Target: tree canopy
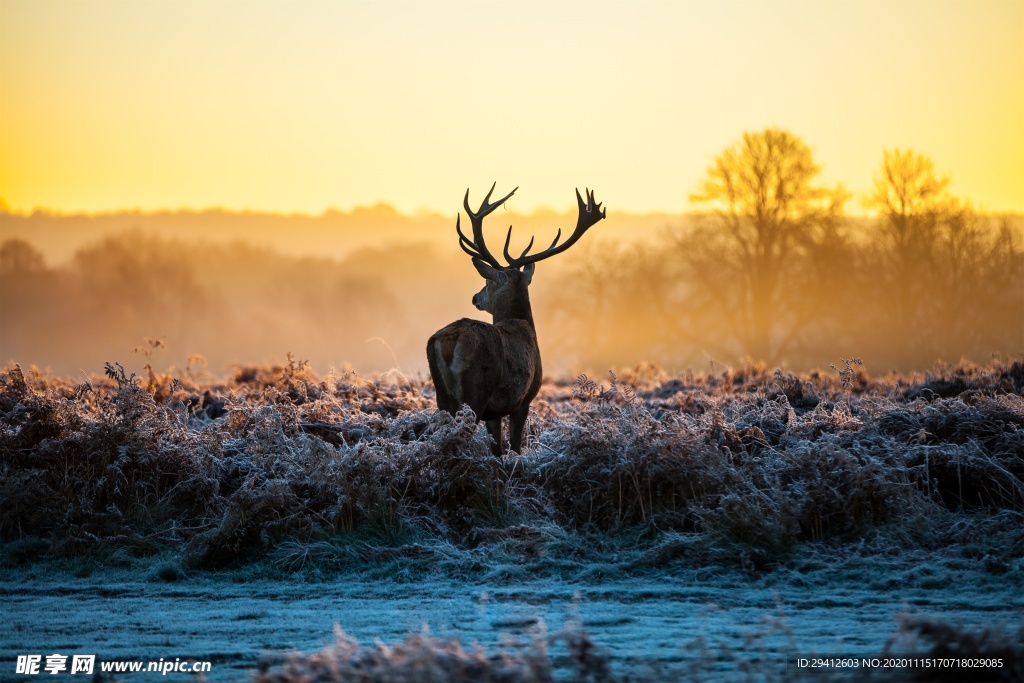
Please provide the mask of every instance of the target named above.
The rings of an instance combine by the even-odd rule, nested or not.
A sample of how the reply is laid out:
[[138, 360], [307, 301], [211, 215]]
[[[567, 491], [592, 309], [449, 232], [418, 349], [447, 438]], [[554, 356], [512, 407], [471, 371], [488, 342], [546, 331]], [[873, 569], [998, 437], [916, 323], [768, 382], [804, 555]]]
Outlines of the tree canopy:
[[709, 286], [690, 292], [729, 320], [742, 351], [770, 362], [798, 341], [794, 332], [801, 327], [792, 317], [803, 317], [805, 307], [796, 304], [792, 296], [812, 256], [837, 238], [835, 218], [841, 215], [848, 194], [841, 187], [827, 188], [816, 183], [821, 169], [808, 145], [792, 133], [775, 127], [754, 133], [745, 133], [740, 141], [722, 151], [708, 169], [699, 191], [689, 197], [693, 204], [709, 206], [712, 211], [703, 225], [680, 245], [679, 252], [696, 278]]

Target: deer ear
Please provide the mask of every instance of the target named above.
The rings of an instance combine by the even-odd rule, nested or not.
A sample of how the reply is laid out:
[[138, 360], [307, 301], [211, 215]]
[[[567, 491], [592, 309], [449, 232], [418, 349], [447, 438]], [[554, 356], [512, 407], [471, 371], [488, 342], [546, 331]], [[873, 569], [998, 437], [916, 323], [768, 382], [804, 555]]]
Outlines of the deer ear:
[[499, 281], [499, 279], [501, 272], [490, 265], [479, 259], [473, 257], [472, 261], [479, 274], [484, 278], [491, 281]]
[[535, 268], [535, 263], [531, 262], [524, 267], [522, 271], [526, 283], [528, 286], [531, 282], [534, 274]]

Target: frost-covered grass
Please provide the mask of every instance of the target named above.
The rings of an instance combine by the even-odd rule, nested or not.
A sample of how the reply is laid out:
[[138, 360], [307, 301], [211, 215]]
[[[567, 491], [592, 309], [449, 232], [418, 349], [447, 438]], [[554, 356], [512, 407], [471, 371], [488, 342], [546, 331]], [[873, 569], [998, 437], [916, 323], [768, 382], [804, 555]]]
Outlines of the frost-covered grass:
[[[413, 633], [397, 643], [365, 646], [338, 629], [333, 643], [314, 653], [292, 655], [274, 667], [266, 659], [250, 683], [275, 683], [373, 681], [381, 683], [475, 683], [480, 680], [501, 683], [548, 683], [553, 681], [600, 682], [659, 681], [663, 682], [752, 680], [761, 681], [1019, 681], [1024, 673], [1024, 626], [1014, 631], [1001, 626], [967, 630], [941, 620], [905, 617], [889, 642], [896, 645], [880, 659], [897, 662], [959, 658], [996, 662], [983, 669], [954, 666], [945, 670], [909, 666], [823, 669], [797, 668], [794, 656], [770, 657], [752, 647], [754, 653], [710, 648], [699, 638], [687, 648], [693, 653], [684, 666], [651, 665], [622, 674], [613, 670], [607, 650], [591, 640], [584, 628], [571, 624], [551, 635], [541, 632], [526, 643], [517, 640], [489, 651], [478, 644], [466, 649], [458, 639], [433, 638], [427, 633]], [[786, 631], [785, 623], [771, 623], [767, 629]], [[561, 646], [556, 654], [550, 649]]]
[[524, 455], [490, 456], [487, 435], [467, 410], [455, 417], [436, 411], [430, 381], [390, 376], [363, 378], [351, 373], [319, 377], [291, 359], [282, 367], [241, 368], [230, 381], [206, 381], [153, 374], [142, 382], [109, 365], [106, 379], [77, 384], [14, 366], [0, 374], [0, 528], [7, 565], [82, 555], [106, 561], [171, 552], [176, 559], [165, 574], [267, 561], [282, 572], [438, 571], [513, 579], [519, 572], [598, 577], [727, 564], [755, 573], [787, 563], [798, 546], [882, 555], [926, 551], [978, 560], [995, 572], [1020, 570], [1024, 551], [1024, 366], [1020, 361], [936, 368], [931, 374], [869, 378], [854, 367], [800, 376], [753, 366], [716, 375], [668, 377], [654, 367], [641, 367], [598, 384], [584, 377], [546, 382], [532, 408]]
[[[318, 652], [288, 657], [283, 664], [272, 667], [268, 663], [250, 679], [255, 683], [290, 683], [302, 681], [378, 681], [382, 683], [445, 682], [453, 683], [487, 681], [502, 683], [554, 681], [558, 672], [562, 680], [593, 681], [611, 681], [612, 677], [608, 654], [589, 639], [584, 629], [570, 627], [553, 634], [538, 633], [526, 643], [511, 642], [490, 651], [478, 644], [466, 648], [459, 639], [436, 638], [427, 633], [411, 633], [403, 640], [389, 645], [379, 642], [373, 646], [365, 647], [339, 629], [336, 633], [334, 642]], [[549, 646], [563, 642], [567, 651], [557, 661], [550, 655]]]
[[[787, 681], [796, 679], [795, 657], [964, 656], [1003, 657], [1011, 666], [1024, 660], [1019, 570], [998, 574], [964, 559], [873, 556], [821, 557], [802, 552], [803, 563], [751, 577], [738, 568], [708, 567], [640, 577], [572, 581], [553, 577], [500, 582], [484, 579], [472, 581], [435, 574], [416, 581], [382, 575], [365, 581], [351, 575], [314, 577], [300, 572], [282, 578], [258, 562], [215, 572], [192, 572], [173, 581], [150, 572], [155, 558], [120, 558], [118, 566], [106, 565], [88, 576], [74, 575], [56, 561], [0, 570], [6, 628], [0, 636], [0, 662], [26, 652], [96, 652], [103, 660], [189, 658], [216, 662], [207, 680], [217, 683], [245, 681], [255, 671], [266, 680], [487, 680], [599, 680], [602, 670], [614, 681]], [[951, 680], [1020, 680], [1004, 672], [984, 678], [976, 669]], [[329, 647], [332, 626], [344, 630], [341, 647]], [[879, 671], [866, 680], [913, 680]], [[818, 671], [802, 680], [823, 680]]]
[[[177, 626], [142, 644], [144, 651], [173, 657], [200, 609], [210, 624], [190, 647], [233, 666], [223, 675], [251, 668], [253, 680], [514, 681], [589, 680], [795, 680], [785, 653], [821, 653], [837, 637], [858, 652], [940, 656], [987, 655], [1021, 663], [1021, 627], [998, 625], [1019, 612], [1017, 592], [1024, 568], [1024, 362], [937, 368], [929, 374], [868, 378], [855, 364], [802, 376], [752, 366], [717, 375], [669, 377], [647, 366], [596, 383], [584, 377], [548, 381], [532, 409], [524, 455], [491, 456], [486, 433], [467, 412], [454, 417], [436, 411], [430, 381], [398, 377], [318, 376], [292, 360], [280, 367], [240, 368], [232, 379], [217, 381], [151, 373], [140, 381], [111, 365], [105, 378], [79, 384], [13, 366], [0, 374], [0, 571], [15, 627], [4, 652], [42, 645], [66, 648], [102, 628], [107, 657], [135, 657], [140, 644], [108, 645], [138, 631], [137, 622], [110, 620], [112, 599]], [[78, 620], [66, 633], [37, 615], [49, 594]], [[552, 609], [580, 594], [579, 618], [549, 632], [526, 625], [558, 624]], [[403, 622], [385, 634], [380, 625], [403, 616], [421, 617], [439, 628], [435, 636]], [[333, 619], [362, 640], [343, 635], [318, 651]], [[305, 654], [258, 656], [260, 642], [286, 652], [295, 641]], [[855, 637], [861, 627], [878, 631], [874, 640]], [[520, 638], [503, 642], [497, 634], [511, 630]]]

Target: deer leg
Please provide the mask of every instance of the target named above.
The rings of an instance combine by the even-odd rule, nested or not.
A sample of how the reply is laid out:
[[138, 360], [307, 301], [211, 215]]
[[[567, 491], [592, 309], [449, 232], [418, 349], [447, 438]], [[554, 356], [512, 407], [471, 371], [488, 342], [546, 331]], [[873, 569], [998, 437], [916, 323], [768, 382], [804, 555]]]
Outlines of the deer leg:
[[447, 412], [453, 416], [458, 412], [460, 405], [458, 401], [453, 395], [445, 380], [445, 374], [443, 369], [445, 365], [439, 346], [433, 337], [428, 341], [427, 354], [429, 370], [434, 384], [437, 404], [439, 409]]
[[459, 403], [445, 390], [437, 390], [437, 398], [438, 408], [454, 416], [456, 415], [460, 407]]
[[529, 410], [529, 403], [525, 403], [522, 407], [515, 410], [510, 416], [510, 450], [522, 455], [522, 437]]
[[492, 453], [497, 456], [501, 456], [503, 452], [502, 431], [502, 419], [500, 418], [486, 421], [487, 430], [494, 441], [492, 448]]
[[438, 408], [454, 416], [458, 412], [459, 406], [458, 402], [451, 396], [443, 385], [435, 383], [436, 400]]

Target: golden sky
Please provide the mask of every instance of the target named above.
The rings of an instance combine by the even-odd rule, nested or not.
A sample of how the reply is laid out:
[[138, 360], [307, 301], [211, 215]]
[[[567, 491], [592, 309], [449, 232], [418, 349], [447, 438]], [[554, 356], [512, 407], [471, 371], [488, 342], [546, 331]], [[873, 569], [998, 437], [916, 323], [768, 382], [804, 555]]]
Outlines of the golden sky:
[[852, 192], [867, 192], [885, 147], [911, 147], [932, 157], [938, 169], [953, 174], [951, 190], [984, 210], [1024, 212], [1024, 1], [762, 2], [434, 2], [228, 2], [0, 0], [0, 196], [14, 210], [88, 211], [209, 207], [315, 213], [385, 201], [406, 212], [429, 210], [455, 215], [467, 186], [477, 200], [496, 179], [500, 189], [522, 186], [510, 206], [520, 211], [574, 206], [573, 187], [591, 186], [612, 210], [683, 212], [711, 158], [746, 132], [780, 125], [811, 144], [827, 182], [843, 182]]

